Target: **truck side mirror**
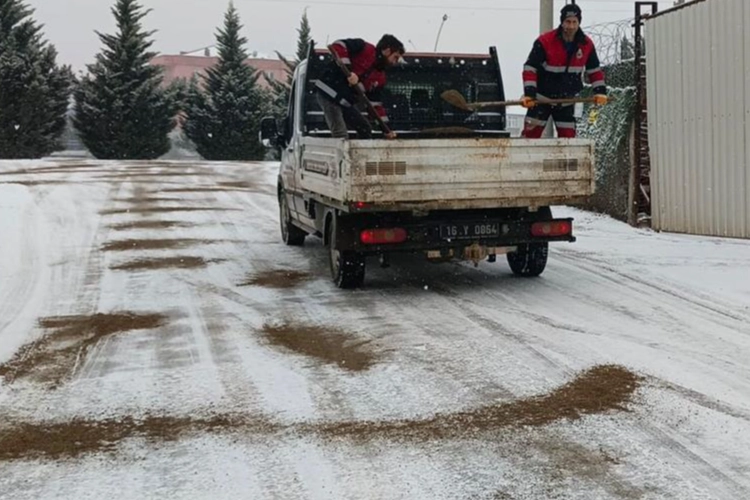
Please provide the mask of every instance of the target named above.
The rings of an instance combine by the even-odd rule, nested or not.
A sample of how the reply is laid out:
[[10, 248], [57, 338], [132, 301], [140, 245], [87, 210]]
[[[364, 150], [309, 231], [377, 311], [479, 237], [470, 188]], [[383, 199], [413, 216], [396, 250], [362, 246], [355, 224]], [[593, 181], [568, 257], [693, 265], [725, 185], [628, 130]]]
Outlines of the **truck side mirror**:
[[272, 117], [265, 117], [261, 119], [260, 126], [260, 130], [259, 134], [261, 143], [266, 147], [274, 147], [278, 146], [279, 136], [276, 118]]

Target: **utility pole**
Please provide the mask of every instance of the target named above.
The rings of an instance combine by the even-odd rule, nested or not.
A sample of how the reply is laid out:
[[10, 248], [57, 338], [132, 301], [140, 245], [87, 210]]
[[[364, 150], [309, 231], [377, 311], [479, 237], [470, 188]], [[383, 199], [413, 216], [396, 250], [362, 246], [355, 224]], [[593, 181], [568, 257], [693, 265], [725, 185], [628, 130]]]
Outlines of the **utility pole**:
[[[540, 34], [552, 30], [554, 27], [554, 0], [540, 0]], [[544, 137], [553, 137], [553, 130], [551, 120], [548, 120], [542, 135]]]
[[554, 27], [554, 0], [540, 0], [540, 34], [552, 30]]

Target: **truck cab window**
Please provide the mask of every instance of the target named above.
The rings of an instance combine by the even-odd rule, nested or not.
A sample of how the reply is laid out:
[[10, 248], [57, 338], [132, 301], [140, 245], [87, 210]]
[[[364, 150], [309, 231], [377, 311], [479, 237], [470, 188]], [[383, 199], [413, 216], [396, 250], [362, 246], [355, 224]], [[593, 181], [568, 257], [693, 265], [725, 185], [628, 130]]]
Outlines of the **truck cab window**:
[[297, 85], [296, 80], [292, 85], [290, 92], [287, 115], [285, 122], [285, 129], [284, 134], [288, 142], [292, 138], [294, 131], [294, 127], [296, 108], [296, 89]]

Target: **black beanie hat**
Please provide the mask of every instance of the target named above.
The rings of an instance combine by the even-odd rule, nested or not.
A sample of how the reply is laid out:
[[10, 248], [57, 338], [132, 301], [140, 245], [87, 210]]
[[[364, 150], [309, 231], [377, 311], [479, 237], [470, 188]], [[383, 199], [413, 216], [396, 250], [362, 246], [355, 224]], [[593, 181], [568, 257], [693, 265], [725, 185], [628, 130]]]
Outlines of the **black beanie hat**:
[[579, 6], [575, 4], [569, 4], [562, 8], [560, 15], [560, 23], [562, 24], [567, 17], [573, 16], [577, 17], [580, 23], [582, 19], [582, 14], [581, 10]]

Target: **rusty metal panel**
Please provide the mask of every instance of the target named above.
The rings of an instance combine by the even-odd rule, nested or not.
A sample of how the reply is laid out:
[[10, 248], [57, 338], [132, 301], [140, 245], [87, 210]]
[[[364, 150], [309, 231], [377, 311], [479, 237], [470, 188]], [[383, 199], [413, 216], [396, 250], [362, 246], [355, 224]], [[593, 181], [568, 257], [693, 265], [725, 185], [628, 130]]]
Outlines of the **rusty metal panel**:
[[302, 150], [299, 188], [339, 202], [362, 202], [397, 206], [401, 208], [453, 209], [512, 206], [525, 207], [567, 203], [573, 205], [585, 203], [595, 188], [593, 141], [582, 139], [432, 139], [402, 141], [362, 140], [347, 141], [305, 137]]
[[[374, 203], [429, 202], [451, 208], [463, 208], [466, 200], [486, 200], [484, 204], [474, 203], [470, 206], [513, 206], [546, 205], [553, 199], [559, 204], [562, 200], [579, 201], [593, 193], [593, 144], [589, 140], [531, 139], [514, 139], [445, 139], [393, 142], [384, 147], [376, 141], [353, 141], [350, 156], [351, 187], [349, 200]], [[401, 175], [384, 174], [374, 175], [373, 163], [402, 166]]]
[[744, 0], [712, 0], [667, 12], [647, 20], [645, 24], [649, 112], [649, 140], [652, 150], [652, 205], [653, 227], [660, 230], [706, 235], [750, 238], [750, 155], [747, 145], [749, 140], [747, 123], [750, 118], [750, 3]]

